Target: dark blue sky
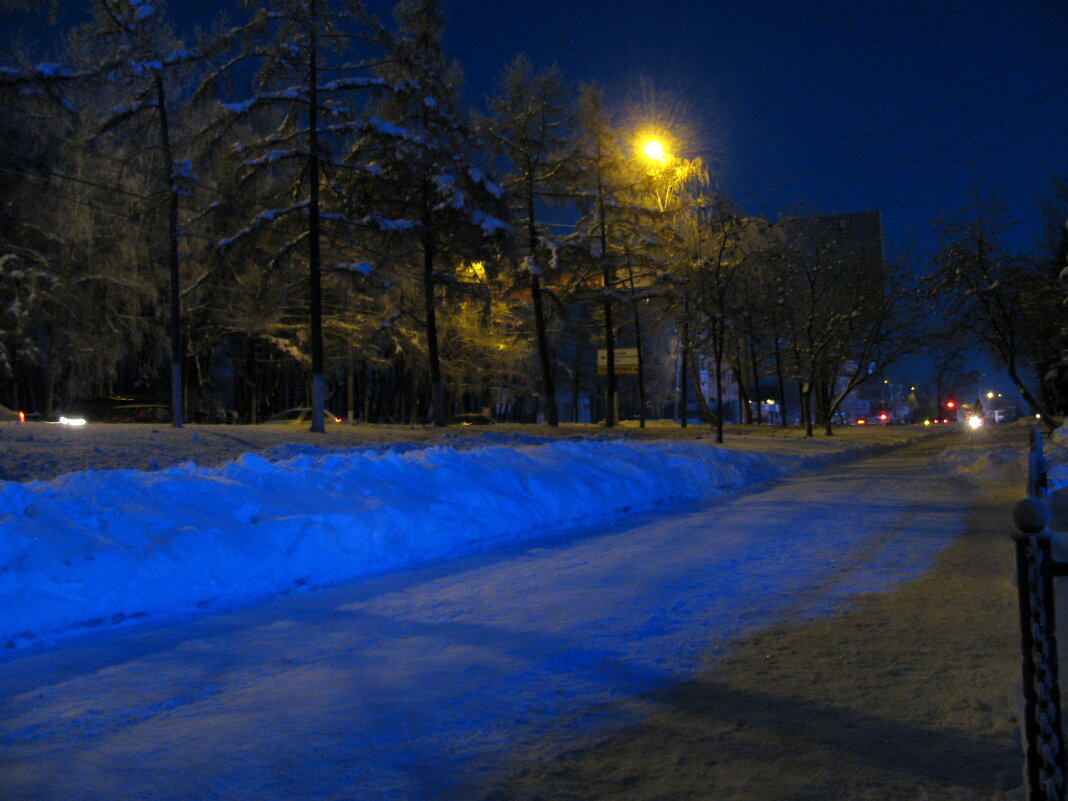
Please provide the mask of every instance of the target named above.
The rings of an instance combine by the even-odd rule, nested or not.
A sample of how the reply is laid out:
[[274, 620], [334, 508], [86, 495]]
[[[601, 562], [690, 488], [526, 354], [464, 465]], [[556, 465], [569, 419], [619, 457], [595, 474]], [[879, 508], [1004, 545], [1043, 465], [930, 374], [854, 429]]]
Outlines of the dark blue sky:
[[[465, 67], [470, 100], [480, 105], [505, 63], [522, 50], [539, 66], [558, 64], [570, 82], [598, 80], [621, 109], [636, 99], [643, 84], [695, 129], [702, 156], [709, 162], [717, 186], [751, 213], [776, 213], [804, 209], [843, 213], [875, 209], [882, 211], [889, 253], [912, 245], [921, 253], [931, 246], [929, 221], [966, 203], [972, 185], [1003, 194], [1019, 226], [1013, 244], [1024, 249], [1035, 244], [1042, 226], [1038, 208], [1053, 175], [1068, 177], [1068, 3], [1049, 0], [1007, 4], [1002, 0], [886, 2], [831, 0], [811, 2], [677, 0], [651, 5], [610, 0], [501, 2], [446, 0], [448, 53]], [[216, 0], [171, 0], [171, 18], [202, 19], [233, 4]], [[10, 31], [10, 17], [0, 17]]]
[[1068, 4], [1061, 2], [876, 2], [676, 1], [652, 5], [605, 0], [484, 3], [451, 0], [452, 54], [465, 65], [472, 94], [479, 98], [492, 88], [492, 74], [513, 54], [523, 49], [538, 64], [558, 63], [571, 80], [597, 79], [620, 101], [644, 80], [661, 96], [675, 96], [695, 125], [718, 186], [750, 212], [774, 213], [812, 206], [827, 212], [882, 211], [890, 251], [913, 243], [922, 249], [930, 245], [929, 220], [964, 204], [973, 183], [1004, 194], [1021, 227], [1015, 242], [1029, 248], [1041, 229], [1036, 208], [1053, 175], [1068, 177]]

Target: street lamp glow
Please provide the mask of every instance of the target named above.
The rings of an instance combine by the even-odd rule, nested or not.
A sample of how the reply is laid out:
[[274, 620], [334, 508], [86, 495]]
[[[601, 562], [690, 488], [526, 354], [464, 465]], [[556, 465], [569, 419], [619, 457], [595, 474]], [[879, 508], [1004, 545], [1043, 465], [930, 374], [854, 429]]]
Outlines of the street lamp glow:
[[660, 162], [666, 158], [666, 152], [663, 144], [659, 139], [651, 138], [644, 141], [641, 147], [641, 152], [647, 159]]

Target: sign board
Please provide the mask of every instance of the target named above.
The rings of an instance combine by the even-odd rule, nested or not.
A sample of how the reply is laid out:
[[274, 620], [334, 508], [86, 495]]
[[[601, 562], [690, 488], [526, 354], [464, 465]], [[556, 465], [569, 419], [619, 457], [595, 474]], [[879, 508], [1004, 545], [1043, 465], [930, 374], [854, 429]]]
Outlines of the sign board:
[[[614, 359], [615, 373], [618, 375], [638, 373], [638, 348], [615, 348], [614, 353]], [[598, 349], [597, 356], [597, 375], [607, 375], [607, 349]]]

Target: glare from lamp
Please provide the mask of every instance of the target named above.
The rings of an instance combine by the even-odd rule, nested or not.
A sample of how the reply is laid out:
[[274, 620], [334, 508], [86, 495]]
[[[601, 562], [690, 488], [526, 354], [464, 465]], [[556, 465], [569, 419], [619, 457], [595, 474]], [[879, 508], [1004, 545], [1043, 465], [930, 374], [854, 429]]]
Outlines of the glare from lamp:
[[654, 161], [663, 161], [666, 156], [665, 148], [662, 142], [656, 139], [647, 139], [642, 146], [642, 153], [648, 159]]

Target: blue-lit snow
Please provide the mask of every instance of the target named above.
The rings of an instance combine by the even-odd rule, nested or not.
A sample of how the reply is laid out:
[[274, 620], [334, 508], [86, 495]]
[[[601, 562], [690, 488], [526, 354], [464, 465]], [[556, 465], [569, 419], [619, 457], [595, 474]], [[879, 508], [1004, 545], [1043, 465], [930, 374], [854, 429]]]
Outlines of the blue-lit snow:
[[[546, 440], [513, 436], [501, 444], [419, 446], [399, 443], [390, 447], [331, 451], [297, 445], [268, 459], [249, 453], [222, 467], [173, 466], [161, 471], [100, 470], [69, 473], [49, 481], [0, 483], [0, 599], [6, 614], [0, 618], [0, 642], [18, 646], [134, 619], [159, 619], [245, 605], [297, 587], [315, 587], [455, 556], [509, 541], [528, 540], [562, 529], [604, 523], [627, 514], [706, 499], [714, 494], [763, 482], [827, 461], [831, 455], [765, 454], [719, 448], [705, 441]], [[949, 450], [943, 462], [956, 473], [975, 474], [1000, 469], [1018, 457], [1014, 454]], [[1061, 482], [1058, 463], [1054, 458], [1054, 479]]]
[[23, 643], [111, 621], [188, 612], [261, 598], [297, 585], [320, 585], [456, 554], [504, 540], [535, 537], [558, 528], [598, 522], [668, 502], [693, 500], [793, 471], [809, 460], [730, 451], [698, 442], [639, 443], [565, 440], [469, 448], [396, 446], [390, 449], [303, 453], [270, 461], [250, 453], [223, 467], [174, 466], [162, 471], [112, 470], [69, 473], [51, 481], [0, 484], [0, 598], [6, 613], [0, 620], [0, 642]]

